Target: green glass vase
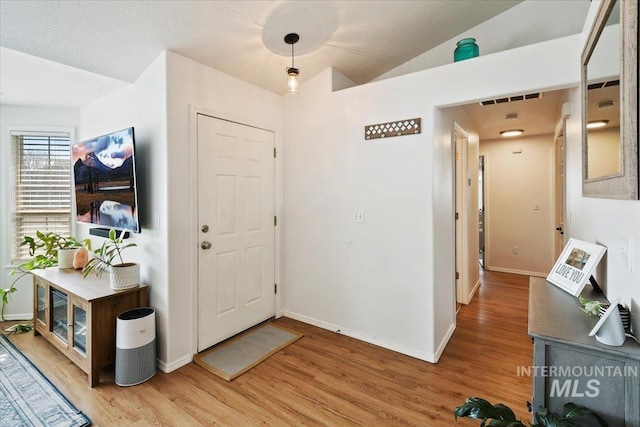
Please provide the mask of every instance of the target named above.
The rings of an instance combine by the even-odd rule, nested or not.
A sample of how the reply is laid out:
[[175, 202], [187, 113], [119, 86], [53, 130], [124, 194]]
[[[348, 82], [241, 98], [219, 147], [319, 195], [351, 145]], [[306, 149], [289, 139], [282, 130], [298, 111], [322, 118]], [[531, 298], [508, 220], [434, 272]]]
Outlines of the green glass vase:
[[479, 56], [479, 48], [476, 42], [475, 38], [465, 38], [457, 42], [457, 46], [454, 52], [454, 62], [455, 62]]

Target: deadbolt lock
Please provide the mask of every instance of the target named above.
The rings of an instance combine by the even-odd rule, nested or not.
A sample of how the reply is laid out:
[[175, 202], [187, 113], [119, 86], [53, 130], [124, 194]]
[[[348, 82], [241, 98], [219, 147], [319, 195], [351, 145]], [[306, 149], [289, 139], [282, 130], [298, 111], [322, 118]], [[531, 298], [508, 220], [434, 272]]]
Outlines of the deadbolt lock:
[[209, 230], [209, 226], [205, 224], [206, 225], [202, 225], [201, 230], [203, 233], [207, 233]]

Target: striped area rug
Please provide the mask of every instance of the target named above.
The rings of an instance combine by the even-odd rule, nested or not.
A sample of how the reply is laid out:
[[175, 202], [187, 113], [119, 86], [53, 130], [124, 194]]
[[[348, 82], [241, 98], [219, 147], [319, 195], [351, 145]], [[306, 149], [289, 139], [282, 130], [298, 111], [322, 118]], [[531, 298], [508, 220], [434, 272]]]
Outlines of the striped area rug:
[[0, 418], [2, 427], [32, 426], [37, 427], [77, 427], [88, 426], [92, 423], [89, 418], [72, 405], [57, 389], [4, 335], [0, 334]]

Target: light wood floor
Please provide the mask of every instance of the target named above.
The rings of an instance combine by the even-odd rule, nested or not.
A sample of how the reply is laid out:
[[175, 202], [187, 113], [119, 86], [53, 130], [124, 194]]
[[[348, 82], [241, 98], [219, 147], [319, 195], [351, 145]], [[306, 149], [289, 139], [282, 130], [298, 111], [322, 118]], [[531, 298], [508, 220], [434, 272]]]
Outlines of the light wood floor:
[[[138, 386], [123, 388], [114, 385], [112, 372], [102, 372], [101, 384], [93, 389], [88, 388], [86, 375], [43, 339], [29, 333], [9, 337], [68, 398], [98, 426], [184, 426], [323, 425], [332, 426], [357, 425], [454, 426], [453, 409], [471, 395], [483, 397], [495, 403], [503, 402], [512, 408], [521, 419], [530, 420], [525, 406], [531, 395], [531, 378], [517, 376], [517, 366], [532, 365], [532, 345], [527, 333], [528, 277], [508, 274], [484, 272], [478, 293], [470, 305], [462, 307], [457, 318], [457, 328], [438, 364], [431, 364], [286, 318], [278, 319], [276, 323], [304, 333], [304, 337], [242, 376], [229, 383], [191, 363], [170, 374], [159, 372], [150, 380]], [[464, 419], [458, 425], [471, 426], [479, 423]]]

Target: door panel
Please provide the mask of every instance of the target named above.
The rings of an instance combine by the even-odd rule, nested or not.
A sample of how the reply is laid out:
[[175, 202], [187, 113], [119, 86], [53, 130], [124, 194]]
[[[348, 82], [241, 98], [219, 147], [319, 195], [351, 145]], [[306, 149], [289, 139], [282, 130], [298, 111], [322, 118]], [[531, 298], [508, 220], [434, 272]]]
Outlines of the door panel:
[[198, 260], [198, 352], [274, 316], [275, 311], [274, 283], [275, 279], [274, 168], [273, 148], [274, 140], [272, 132], [198, 114], [198, 213], [200, 246]]

